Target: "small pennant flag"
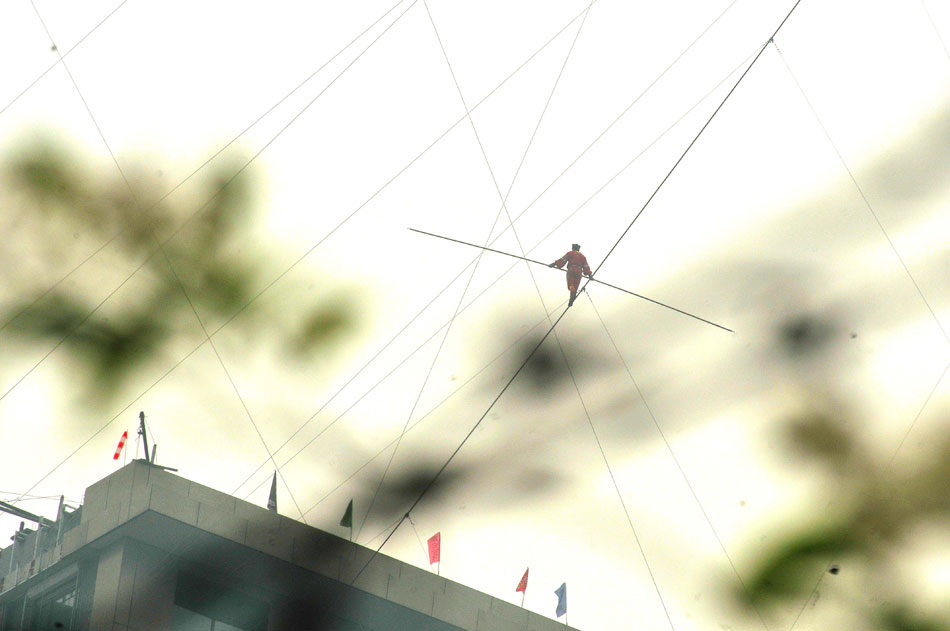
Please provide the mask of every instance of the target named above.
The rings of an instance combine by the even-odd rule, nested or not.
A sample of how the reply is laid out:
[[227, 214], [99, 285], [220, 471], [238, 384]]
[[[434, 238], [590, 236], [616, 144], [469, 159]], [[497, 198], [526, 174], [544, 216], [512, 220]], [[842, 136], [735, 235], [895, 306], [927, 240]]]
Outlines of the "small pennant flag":
[[566, 614], [567, 608], [566, 583], [564, 583], [554, 592], [558, 597], [558, 602], [556, 610], [556, 616], [559, 617]]
[[526, 568], [526, 570], [517, 587], [515, 592], [520, 592], [525, 593], [527, 588], [529, 572], [529, 569]]
[[277, 487], [276, 470], [273, 476], [272, 483], [268, 500], [267, 505], [267, 509], [274, 512], [277, 512]]
[[353, 524], [352, 522], [353, 512], [353, 500], [351, 499], [346, 509], [345, 513], [340, 522], [340, 526], [352, 528]]
[[438, 532], [427, 540], [430, 565], [440, 562], [441, 532]]
[[123, 433], [119, 441], [116, 449], [114, 453], [113, 460], [118, 460], [122, 450], [124, 447], [128, 439], [128, 432], [126, 429]]

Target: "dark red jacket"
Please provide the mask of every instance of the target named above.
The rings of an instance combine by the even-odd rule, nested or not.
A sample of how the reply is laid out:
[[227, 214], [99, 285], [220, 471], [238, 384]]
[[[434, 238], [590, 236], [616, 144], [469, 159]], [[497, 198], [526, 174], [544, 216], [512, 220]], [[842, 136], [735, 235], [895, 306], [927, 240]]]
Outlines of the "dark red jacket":
[[578, 251], [571, 250], [555, 262], [555, 267], [562, 268], [567, 262], [567, 271], [581, 271], [584, 275], [591, 276], [591, 270], [585, 256]]

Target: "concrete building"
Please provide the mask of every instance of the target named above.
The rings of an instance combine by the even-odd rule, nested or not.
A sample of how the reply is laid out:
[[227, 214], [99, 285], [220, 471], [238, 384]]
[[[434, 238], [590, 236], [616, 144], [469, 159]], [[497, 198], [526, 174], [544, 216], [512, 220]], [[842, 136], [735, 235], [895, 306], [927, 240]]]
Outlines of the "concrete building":
[[56, 521], [17, 532], [13, 544], [0, 552], [0, 631], [303, 631], [318, 630], [351, 631], [377, 630], [446, 631], [460, 629], [476, 631], [564, 631], [567, 626], [381, 554], [353, 581], [359, 571], [370, 559], [374, 551], [191, 481], [138, 459], [86, 489], [82, 506], [74, 512], [62, 512]]

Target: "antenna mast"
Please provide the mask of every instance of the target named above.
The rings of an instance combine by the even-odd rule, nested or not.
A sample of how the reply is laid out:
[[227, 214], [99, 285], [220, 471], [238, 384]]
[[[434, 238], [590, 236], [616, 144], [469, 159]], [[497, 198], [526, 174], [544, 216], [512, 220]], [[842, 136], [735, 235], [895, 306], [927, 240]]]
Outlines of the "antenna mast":
[[139, 417], [140, 421], [140, 425], [137, 433], [142, 436], [144, 444], [145, 456], [146, 462], [151, 465], [167, 471], [177, 472], [179, 469], [160, 465], [156, 465], [155, 458], [157, 447], [156, 443], [152, 445], [151, 458], [149, 455], [149, 448], [147, 438], [145, 422], [145, 416], [144, 411], [140, 411]]
[[145, 423], [145, 416], [144, 411], [140, 411], [139, 417], [140, 421], [140, 426], [138, 432], [138, 434], [142, 436], [144, 444], [145, 458], [147, 462], [151, 463], [149, 455], [149, 451], [146, 432]]

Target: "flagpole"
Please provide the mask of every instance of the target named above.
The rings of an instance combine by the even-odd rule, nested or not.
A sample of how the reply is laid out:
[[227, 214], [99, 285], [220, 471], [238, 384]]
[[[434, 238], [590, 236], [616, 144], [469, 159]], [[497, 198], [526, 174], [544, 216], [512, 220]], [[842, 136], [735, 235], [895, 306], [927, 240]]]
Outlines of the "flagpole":
[[[704, 318], [642, 295], [592, 277], [588, 277], [588, 282], [598, 283], [612, 288], [682, 314], [734, 334], [733, 330]], [[473, 247], [518, 259], [547, 267], [551, 265], [536, 260], [495, 249], [424, 231], [411, 228], [409, 228], [410, 231], [438, 238]]]
[[523, 609], [524, 605], [525, 597], [526, 593], [526, 590], [522, 592], [522, 595], [523, 593], [521, 606]]

